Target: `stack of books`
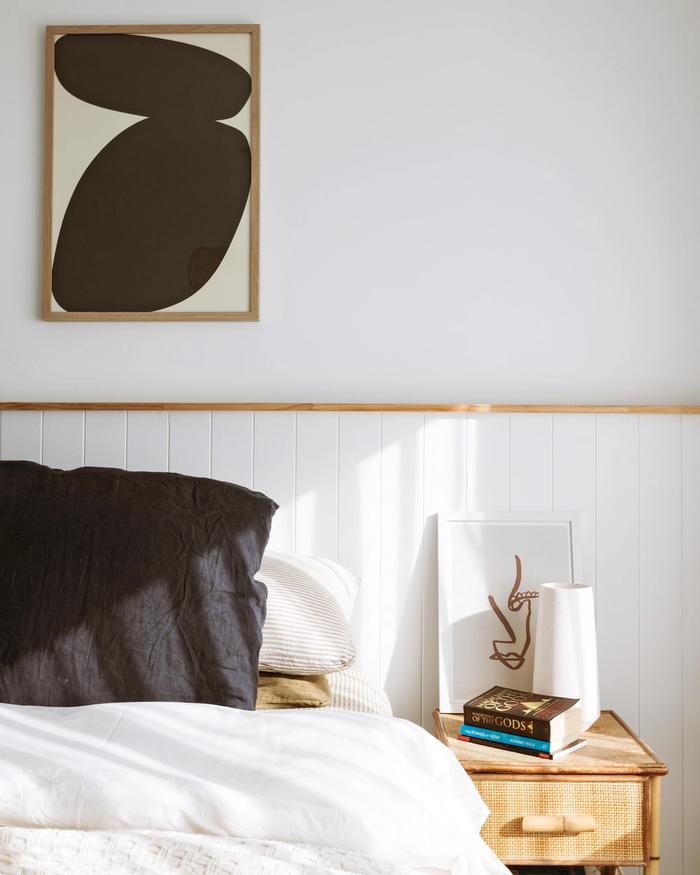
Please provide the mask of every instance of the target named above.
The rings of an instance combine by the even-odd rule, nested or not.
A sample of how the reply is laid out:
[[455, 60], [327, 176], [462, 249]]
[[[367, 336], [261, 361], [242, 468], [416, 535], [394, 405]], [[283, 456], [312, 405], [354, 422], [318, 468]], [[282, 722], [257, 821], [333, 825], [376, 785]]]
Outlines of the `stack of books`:
[[517, 752], [545, 759], [556, 759], [582, 747], [587, 742], [579, 736], [582, 731], [580, 710], [577, 699], [550, 696], [495, 686], [464, 704], [464, 721], [460, 730], [460, 739], [469, 742]]

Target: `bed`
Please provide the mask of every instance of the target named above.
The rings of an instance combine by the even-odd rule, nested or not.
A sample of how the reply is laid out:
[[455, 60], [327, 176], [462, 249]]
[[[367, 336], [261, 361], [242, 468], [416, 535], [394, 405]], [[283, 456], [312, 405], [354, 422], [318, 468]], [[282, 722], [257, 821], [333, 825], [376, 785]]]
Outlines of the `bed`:
[[[56, 873], [273, 873], [308, 873], [501, 875], [507, 871], [478, 836], [488, 812], [473, 785], [447, 748], [415, 724], [392, 717], [384, 692], [351, 669], [354, 653], [346, 622], [353, 602], [349, 577], [335, 567], [322, 568], [326, 584], [305, 602], [318, 562], [292, 557], [277, 583], [273, 573], [283, 560], [271, 556], [265, 576], [264, 549], [275, 502], [239, 487], [172, 475], [136, 475], [99, 468], [62, 473], [27, 463], [0, 463], [0, 774], [0, 872], [25, 875]], [[330, 681], [330, 700], [322, 707], [255, 711], [255, 682], [260, 668], [309, 676], [323, 669]]]

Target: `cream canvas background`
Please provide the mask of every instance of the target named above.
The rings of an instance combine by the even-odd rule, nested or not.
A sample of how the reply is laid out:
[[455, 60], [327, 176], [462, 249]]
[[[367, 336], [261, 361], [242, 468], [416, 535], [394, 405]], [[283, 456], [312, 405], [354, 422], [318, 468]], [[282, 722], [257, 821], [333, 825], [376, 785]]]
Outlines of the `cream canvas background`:
[[[83, 101], [70, 94], [60, 83], [54, 73], [52, 243], [52, 257], [55, 250], [62, 220], [75, 187], [86, 168], [101, 150], [118, 134], [144, 117], [109, 110]], [[188, 299], [157, 312], [247, 311], [250, 299], [250, 205], [248, 201], [236, 233], [219, 268], [202, 288]], [[153, 34], [145, 36], [179, 41], [214, 51], [236, 62], [246, 70], [251, 72], [251, 38], [249, 34]], [[242, 131], [250, 144], [251, 132], [251, 99], [235, 117], [221, 122]], [[52, 310], [58, 312], [63, 310], [52, 297]]]

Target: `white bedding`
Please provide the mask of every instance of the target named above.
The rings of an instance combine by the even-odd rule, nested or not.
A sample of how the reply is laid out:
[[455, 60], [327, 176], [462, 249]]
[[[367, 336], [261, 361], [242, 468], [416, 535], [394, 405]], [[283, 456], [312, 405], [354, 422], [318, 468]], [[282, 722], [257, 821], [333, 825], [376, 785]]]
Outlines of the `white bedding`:
[[[210, 875], [232, 872], [333, 872], [332, 863], [287, 870], [236, 864], [241, 853], [270, 852], [271, 843], [290, 843], [274, 850], [284, 854], [303, 846], [347, 856], [346, 872], [401, 872], [410, 867], [450, 872], [454, 875], [502, 875], [506, 872], [477, 834], [488, 812], [474, 787], [449, 750], [414, 724], [389, 717], [333, 711], [246, 712], [210, 705], [163, 703], [134, 703], [58, 709], [0, 705], [0, 824], [5, 825], [0, 842], [2, 854], [11, 846], [29, 848], [52, 834], [35, 828], [92, 831], [147, 830], [153, 842], [180, 841], [215, 846], [219, 868], [211, 868], [91, 869], [102, 872], [198, 872]], [[17, 859], [1, 859], [7, 873], [61, 872], [59, 868], [32, 869]], [[96, 834], [59, 833], [59, 841], [100, 841]], [[237, 841], [211, 842], [206, 836], [234, 837]], [[163, 834], [171, 832], [191, 834], [184, 837]]]
[[0, 872], [4, 875], [106, 875], [206, 875], [320, 875], [406, 875], [417, 871], [369, 859], [361, 855], [328, 848], [281, 842], [163, 832], [119, 831], [79, 831], [73, 830], [0, 828]]

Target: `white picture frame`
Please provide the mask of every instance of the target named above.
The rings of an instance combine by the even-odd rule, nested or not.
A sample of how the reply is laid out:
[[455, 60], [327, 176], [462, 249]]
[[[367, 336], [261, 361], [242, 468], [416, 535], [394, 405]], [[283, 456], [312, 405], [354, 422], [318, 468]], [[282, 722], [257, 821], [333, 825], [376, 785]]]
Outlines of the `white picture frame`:
[[438, 513], [438, 564], [439, 708], [444, 713], [460, 713], [465, 702], [494, 685], [531, 690], [539, 586], [545, 582], [580, 582], [579, 515], [575, 513], [445, 513]]

